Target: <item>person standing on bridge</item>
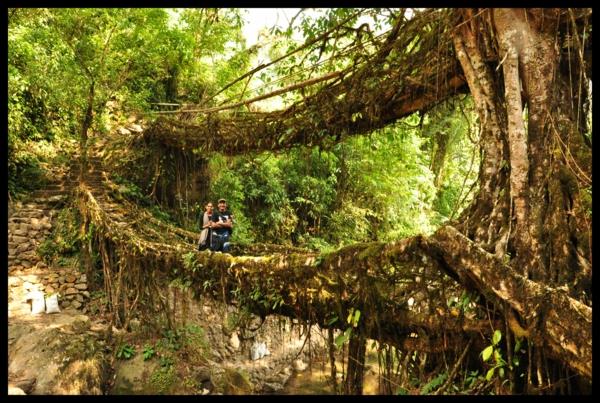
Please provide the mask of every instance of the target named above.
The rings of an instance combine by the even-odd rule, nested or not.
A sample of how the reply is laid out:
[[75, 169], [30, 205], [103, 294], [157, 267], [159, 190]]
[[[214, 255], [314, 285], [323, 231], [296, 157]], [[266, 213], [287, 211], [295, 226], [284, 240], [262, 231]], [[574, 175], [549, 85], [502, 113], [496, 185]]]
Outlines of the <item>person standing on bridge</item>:
[[230, 244], [229, 240], [232, 232], [233, 224], [233, 216], [227, 208], [227, 204], [225, 199], [219, 199], [218, 204], [218, 210], [213, 213], [211, 220], [212, 237], [211, 250], [216, 251], [228, 252], [230, 249]]
[[210, 229], [213, 212], [213, 204], [210, 202], [208, 202], [205, 207], [205, 211], [203, 214], [202, 219], [200, 224], [201, 230], [199, 242], [198, 246], [198, 250], [204, 250], [210, 247], [211, 243], [211, 234], [212, 230]]

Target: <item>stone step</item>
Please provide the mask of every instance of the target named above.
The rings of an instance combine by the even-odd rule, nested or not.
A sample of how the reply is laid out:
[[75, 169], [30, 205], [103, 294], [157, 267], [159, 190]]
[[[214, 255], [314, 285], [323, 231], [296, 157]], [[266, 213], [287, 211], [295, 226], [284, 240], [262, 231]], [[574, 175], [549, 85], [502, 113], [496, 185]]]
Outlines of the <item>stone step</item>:
[[33, 203], [29, 200], [28, 204], [15, 211], [23, 212], [27, 213], [34, 212], [38, 213], [39, 212], [43, 213], [47, 211], [49, 209], [44, 208], [37, 203]]
[[62, 196], [67, 194], [70, 193], [70, 190], [46, 190], [42, 191], [37, 191], [33, 193], [32, 193], [31, 197], [35, 199], [47, 199], [56, 196]]
[[71, 188], [66, 183], [62, 182], [60, 183], [47, 186], [46, 186], [42, 189], [39, 190], [51, 190], [49, 191], [58, 190], [63, 190]]
[[25, 222], [29, 223], [32, 219], [36, 219], [41, 220], [45, 217], [49, 217], [49, 214], [43, 213], [36, 213], [38, 212], [31, 213], [23, 212], [19, 212], [12, 215], [9, 219], [9, 223], [14, 222]]

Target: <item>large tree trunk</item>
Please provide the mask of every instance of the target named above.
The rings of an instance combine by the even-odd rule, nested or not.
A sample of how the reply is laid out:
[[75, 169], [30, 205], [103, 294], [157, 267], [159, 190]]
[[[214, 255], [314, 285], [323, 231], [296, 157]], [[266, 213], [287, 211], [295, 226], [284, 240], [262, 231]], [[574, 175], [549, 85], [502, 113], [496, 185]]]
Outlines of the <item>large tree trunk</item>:
[[[569, 296], [591, 307], [591, 230], [588, 217], [581, 199], [582, 189], [591, 185], [591, 149], [585, 145], [582, 125], [577, 125], [577, 116], [567, 79], [562, 76], [560, 24], [569, 23], [569, 14], [566, 10], [548, 9], [508, 9], [474, 10], [462, 10], [463, 20], [454, 38], [455, 49], [462, 66], [479, 114], [482, 137], [482, 157], [479, 192], [472, 207], [466, 210], [458, 221], [460, 230], [484, 249], [502, 259], [527, 279], [553, 287], [564, 288]], [[536, 390], [551, 386], [552, 380], [546, 363], [546, 343], [529, 338], [533, 351], [529, 368], [529, 385], [533, 384]], [[524, 328], [535, 328], [535, 323], [549, 319], [539, 317], [540, 312], [521, 312]], [[525, 300], [535, 296], [524, 295]]]

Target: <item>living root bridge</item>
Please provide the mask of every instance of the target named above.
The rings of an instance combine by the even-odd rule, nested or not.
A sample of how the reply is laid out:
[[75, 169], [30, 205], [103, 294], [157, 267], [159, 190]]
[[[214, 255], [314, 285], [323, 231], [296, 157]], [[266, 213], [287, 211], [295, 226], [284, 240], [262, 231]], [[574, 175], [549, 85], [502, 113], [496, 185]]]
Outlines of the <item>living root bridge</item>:
[[[504, 328], [498, 323], [490, 323], [483, 312], [457, 313], [447, 307], [447, 299], [460, 296], [465, 287], [480, 293], [502, 311], [514, 333], [539, 345], [547, 345], [551, 355], [567, 363], [573, 370], [587, 378], [591, 378], [592, 349], [592, 309], [568, 296], [565, 290], [551, 288], [525, 278], [471, 241], [451, 226], [444, 226], [430, 237], [417, 237], [391, 243], [370, 243], [353, 245], [322, 257], [299, 254], [277, 255], [255, 258], [206, 253], [197, 253], [197, 261], [203, 269], [191, 273], [192, 279], [215, 279], [217, 266], [221, 278], [219, 286], [229, 291], [244, 290], [241, 295], [260, 289], [261, 293], [271, 299], [253, 301], [255, 312], [264, 315], [276, 313], [316, 322], [323, 326], [347, 327], [345, 320], [351, 308], [361, 309], [360, 331], [372, 338], [402, 347], [411, 344], [413, 349], [438, 351], [442, 349], [444, 335], [451, 334], [450, 339], [461, 339], [460, 334], [477, 333], [489, 334], [494, 329]], [[281, 297], [282, 305], [274, 309], [277, 297]], [[464, 344], [453, 342], [452, 347], [456, 348]], [[517, 318], [521, 318], [528, 325], [521, 325]], [[409, 305], [409, 299], [416, 301]], [[469, 337], [462, 337], [465, 343]]]
[[[466, 289], [482, 295], [502, 312], [514, 332], [538, 345], [547, 346], [553, 356], [568, 364], [577, 373], [591, 379], [591, 308], [567, 296], [565, 291], [554, 289], [526, 279], [450, 226], [443, 227], [430, 237], [419, 236], [390, 243], [365, 243], [352, 245], [326, 255], [296, 252], [261, 256], [236, 256], [210, 251], [198, 252], [185, 233], [178, 234], [165, 228], [161, 232], [147, 228], [152, 219], [140, 220], [124, 225], [105, 212], [91, 193], [83, 188], [80, 193], [82, 214], [97, 228], [97, 234], [114, 246], [120, 261], [140, 260], [141, 275], [180, 281], [193, 289], [195, 294], [210, 294], [214, 297], [244, 307], [261, 316], [278, 314], [301, 319], [327, 327], [345, 329], [350, 326], [346, 319], [353, 308], [362, 312], [355, 331], [370, 338], [406, 349], [436, 352], [464, 347], [473, 334], [492, 334], [494, 329], [504, 329], [498, 317], [489, 317], [483, 304], [464, 311], [449, 308], [448, 300], [459, 298]], [[124, 268], [119, 268], [115, 275], [120, 276]], [[161, 241], [157, 235], [170, 238]]]

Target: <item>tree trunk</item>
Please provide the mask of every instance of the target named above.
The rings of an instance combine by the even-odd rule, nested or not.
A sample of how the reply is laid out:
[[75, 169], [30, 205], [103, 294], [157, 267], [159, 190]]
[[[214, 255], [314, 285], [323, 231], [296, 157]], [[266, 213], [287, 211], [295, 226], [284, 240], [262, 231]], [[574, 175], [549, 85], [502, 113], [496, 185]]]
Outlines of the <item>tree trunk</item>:
[[80, 183], [84, 181], [87, 171], [87, 165], [88, 161], [87, 154], [88, 131], [92, 124], [93, 118], [94, 103], [95, 93], [95, 85], [93, 80], [90, 85], [89, 91], [86, 112], [82, 124], [80, 135], [80, 166], [79, 179]]
[[[591, 221], [581, 201], [582, 189], [591, 185], [591, 149], [585, 144], [581, 126], [577, 125], [577, 112], [573, 110], [567, 78], [562, 77], [559, 26], [565, 20], [567, 12], [555, 9], [508, 9], [474, 10], [462, 10], [464, 20], [455, 34], [454, 41], [457, 56], [462, 66], [480, 117], [482, 138], [482, 156], [479, 192], [472, 207], [464, 211], [457, 227], [478, 245], [502, 259], [526, 279], [552, 287], [564, 289], [569, 297], [591, 307], [591, 229], [587, 223]], [[552, 383], [542, 359], [537, 358], [529, 363], [536, 389], [549, 387]], [[561, 318], [550, 318], [560, 307], [552, 307], [554, 311], [524, 312], [525, 328], [535, 328], [540, 321], [554, 320], [557, 329]], [[556, 349], [544, 341], [529, 338], [535, 357], [541, 357], [544, 348]], [[535, 299], [531, 289], [522, 288], [524, 300]]]
[[364, 366], [366, 349], [366, 339], [364, 335], [358, 334], [352, 334], [349, 341], [348, 352], [348, 360], [346, 378], [344, 384], [344, 394], [349, 395], [363, 395]]

